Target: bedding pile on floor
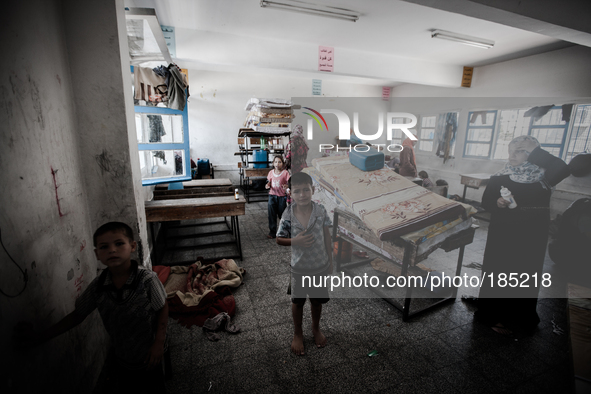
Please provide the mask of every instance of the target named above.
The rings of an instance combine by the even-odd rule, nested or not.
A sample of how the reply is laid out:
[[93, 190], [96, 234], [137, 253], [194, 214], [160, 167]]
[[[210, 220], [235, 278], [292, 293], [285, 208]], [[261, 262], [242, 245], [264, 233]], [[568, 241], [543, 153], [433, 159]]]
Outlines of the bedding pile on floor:
[[195, 325], [202, 327], [207, 319], [212, 318], [221, 313], [226, 313], [230, 316], [234, 316], [236, 306], [234, 297], [230, 288], [237, 287], [242, 283], [245, 270], [237, 266], [234, 260], [223, 259], [212, 264], [205, 265], [201, 260], [189, 266], [174, 266], [170, 267], [156, 266], [152, 269], [157, 273], [165, 288], [169, 305], [169, 316], [178, 320], [180, 324], [188, 327]]

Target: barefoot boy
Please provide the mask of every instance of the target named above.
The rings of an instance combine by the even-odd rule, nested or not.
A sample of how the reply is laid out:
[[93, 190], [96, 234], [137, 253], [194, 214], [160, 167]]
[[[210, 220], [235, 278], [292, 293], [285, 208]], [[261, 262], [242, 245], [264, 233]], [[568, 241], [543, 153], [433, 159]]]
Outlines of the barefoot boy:
[[302, 278], [329, 275], [332, 271], [332, 256], [331, 239], [328, 227], [331, 223], [324, 207], [313, 202], [311, 198], [314, 191], [312, 179], [308, 174], [299, 172], [290, 178], [290, 186], [293, 203], [283, 213], [277, 234], [277, 244], [284, 246], [292, 246], [291, 270], [292, 274], [292, 316], [294, 323], [294, 335], [291, 346], [291, 351], [297, 355], [304, 355], [303, 333], [302, 329], [303, 309], [307, 295], [310, 299], [312, 320], [312, 330], [317, 347], [324, 347], [327, 340], [320, 330], [319, 325], [323, 304], [329, 301], [328, 289], [324, 287], [312, 287], [307, 278], [303, 284]]
[[111, 382], [124, 392], [165, 392], [161, 363], [163, 355], [168, 315], [165, 290], [155, 273], [146, 269], [131, 259], [131, 253], [137, 249], [131, 228], [124, 223], [111, 222], [102, 226], [95, 232], [93, 237], [96, 256], [108, 269], [92, 281], [87, 288], [76, 301], [75, 310], [49, 329], [41, 332], [37, 332], [17, 327], [17, 336], [22, 341], [36, 346], [73, 328], [82, 322], [94, 309], [98, 310], [107, 331], [111, 339], [112, 349], [106, 365], [108, 371], [112, 371]]

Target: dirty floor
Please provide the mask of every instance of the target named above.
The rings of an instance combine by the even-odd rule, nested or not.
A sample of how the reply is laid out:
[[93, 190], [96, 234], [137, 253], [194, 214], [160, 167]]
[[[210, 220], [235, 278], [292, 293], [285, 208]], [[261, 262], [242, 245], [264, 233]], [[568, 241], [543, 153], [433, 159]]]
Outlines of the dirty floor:
[[[565, 298], [539, 298], [538, 312], [542, 321], [533, 335], [512, 339], [496, 334], [489, 328], [473, 322], [474, 308], [458, 299], [403, 322], [399, 311], [382, 299], [370, 298], [331, 299], [323, 308], [321, 325], [328, 340], [326, 348], [316, 349], [312, 338], [309, 302], [304, 309], [305, 356], [295, 356], [289, 351], [293, 331], [290, 299], [286, 292], [289, 275], [290, 248], [277, 246], [274, 241], [267, 239], [267, 203], [247, 203], [247, 214], [239, 218], [244, 259], [236, 262], [247, 271], [243, 284], [234, 292], [237, 306], [234, 322], [241, 327], [241, 333], [234, 335], [224, 333], [219, 342], [210, 342], [199, 327], [185, 328], [170, 318], [169, 331], [173, 376], [167, 383], [169, 393], [341, 393], [500, 393], [564, 393], [573, 390], [567, 320], [567, 304]], [[478, 275], [487, 234], [487, 222], [481, 221], [473, 243], [466, 247], [461, 274]], [[167, 263], [194, 259], [198, 256], [220, 257], [229, 252], [227, 247], [168, 253], [163, 261]], [[458, 250], [446, 253], [439, 249], [423, 264], [453, 272]], [[563, 285], [556, 285], [553, 295], [545, 291], [544, 296], [563, 297], [565, 280], [547, 257], [544, 269]], [[206, 237], [197, 242], [209, 243], [213, 240]], [[566, 332], [559, 336], [560, 328]]]

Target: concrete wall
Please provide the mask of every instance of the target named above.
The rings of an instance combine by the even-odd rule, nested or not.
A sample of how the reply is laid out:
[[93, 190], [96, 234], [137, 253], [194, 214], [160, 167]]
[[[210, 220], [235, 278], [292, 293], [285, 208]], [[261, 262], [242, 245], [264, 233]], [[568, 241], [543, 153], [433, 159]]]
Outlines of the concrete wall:
[[[239, 74], [235, 73], [194, 70], [189, 69], [190, 94], [189, 105], [189, 122], [191, 153], [193, 159], [207, 157], [214, 165], [216, 178], [230, 178], [235, 185], [239, 182], [238, 167], [239, 156], [233, 156], [238, 149], [237, 135], [245, 120], [247, 113], [244, 109], [247, 102], [251, 97], [277, 98], [306, 97], [311, 96], [312, 82], [310, 78], [283, 77], [274, 75], [263, 75], [256, 73]], [[323, 80], [322, 92], [325, 97], [381, 97], [381, 87]], [[306, 127], [306, 119], [299, 116], [294, 123]]]
[[[434, 153], [417, 151], [417, 162], [419, 170], [425, 169], [433, 180], [441, 178], [450, 182], [450, 192], [461, 195], [463, 190], [460, 180], [459, 173], [494, 173], [503, 167], [504, 162], [485, 159], [470, 159], [462, 157], [469, 111], [475, 109], [525, 108], [536, 105], [561, 104], [573, 102], [591, 103], [591, 78], [588, 72], [588, 65], [591, 60], [591, 48], [577, 46], [533, 56], [474, 69], [474, 75], [471, 88], [458, 88], [454, 89], [431, 87], [419, 85], [403, 85], [395, 87], [392, 93], [393, 97], [439, 97], [439, 104], [432, 104], [433, 109], [447, 101], [454, 102], [454, 98], [472, 98], [455, 105], [449, 104], [447, 110], [461, 111], [456, 139], [455, 158], [443, 163], [443, 159], [436, 157]], [[578, 198], [591, 195], [591, 177], [575, 178], [571, 176], [558, 185], [552, 199], [551, 208], [553, 216], [561, 212]], [[466, 198], [480, 201], [484, 188], [478, 190], [468, 189]], [[442, 98], [453, 98], [446, 101]]]
[[[130, 137], [128, 124], [134, 126], [130, 95], [129, 68], [125, 69], [127, 44], [118, 30], [124, 22], [122, 1], [46, 1], [11, 2], [2, 14], [3, 51], [6, 55], [0, 70], [0, 89], [2, 93], [0, 116], [3, 131], [0, 135], [0, 183], [4, 188], [0, 196], [0, 222], [2, 241], [11, 256], [28, 274], [28, 284], [23, 293], [13, 298], [0, 295], [0, 348], [3, 356], [0, 366], [0, 392], [90, 392], [100, 371], [108, 346], [108, 340], [97, 312], [88, 317], [79, 327], [37, 348], [18, 350], [11, 341], [13, 327], [19, 321], [31, 321], [37, 329], [47, 328], [72, 311], [76, 299], [103, 267], [93, 254], [92, 235], [95, 228], [107, 221], [118, 220], [127, 222], [139, 231], [145, 247], [146, 231], [141, 187], [136, 176], [138, 164], [135, 139]], [[13, 296], [23, 288], [23, 277], [5, 253], [0, 252], [0, 289]]]

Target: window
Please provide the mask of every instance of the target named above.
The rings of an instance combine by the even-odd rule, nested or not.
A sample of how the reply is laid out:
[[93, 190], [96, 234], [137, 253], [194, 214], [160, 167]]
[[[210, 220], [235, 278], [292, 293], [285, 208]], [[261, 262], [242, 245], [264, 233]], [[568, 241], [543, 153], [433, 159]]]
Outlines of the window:
[[566, 155], [566, 162], [569, 163], [572, 158], [578, 154], [584, 152], [591, 152], [591, 105], [578, 105], [573, 116], [571, 136]]
[[143, 186], [173, 182], [187, 181], [191, 179], [188, 122], [188, 105], [185, 106], [183, 111], [167, 108], [161, 102], [156, 106], [147, 106], [144, 101], [139, 101], [139, 105], [134, 106], [135, 110], [135, 121]]
[[468, 123], [465, 148], [464, 151], [464, 157], [483, 158], [490, 158], [493, 139], [497, 115], [497, 111], [478, 111], [474, 112], [470, 112], [468, 118]]
[[[401, 145], [403, 140], [406, 139], [406, 136], [399, 128], [392, 130], [392, 135], [391, 144], [397, 144]], [[408, 118], [392, 118], [392, 122], [395, 124], [406, 124], [411, 123], [411, 120]], [[412, 134], [417, 135], [416, 129], [414, 128], [409, 129], [409, 130]]]
[[422, 116], [420, 123], [419, 141], [418, 148], [419, 150], [424, 151], [432, 152], [433, 150], [436, 120], [438, 118], [435, 116]]
[[532, 109], [525, 109], [505, 110], [499, 111], [499, 116], [497, 138], [493, 155], [493, 159], [498, 160], [508, 160], [508, 145], [512, 139], [521, 135], [530, 135], [538, 139], [543, 149], [556, 156], [561, 158], [568, 127], [568, 122], [562, 120], [562, 115], [563, 109], [559, 106], [555, 106], [550, 109], [542, 117], [528, 116], [524, 116]]
[[501, 110], [499, 114], [497, 138], [494, 151], [493, 158], [495, 160], [508, 160], [508, 144], [516, 137], [522, 135], [528, 135], [531, 118], [523, 116], [527, 110], [523, 109], [515, 109], [513, 110]]
[[563, 148], [569, 123], [562, 119], [562, 107], [558, 106], [559, 107], [554, 107], [546, 114], [540, 118], [536, 119], [532, 118], [532, 122], [530, 128], [530, 135], [536, 138], [540, 143], [542, 148], [552, 154], [558, 157], [562, 157]]
[[[508, 145], [514, 138], [523, 135], [529, 135], [534, 137], [539, 141], [542, 148], [557, 157], [563, 157], [569, 122], [562, 119], [570, 116], [563, 111], [571, 111], [571, 105], [557, 106], [536, 107], [529, 109], [515, 109], [495, 111], [484, 111], [470, 112], [468, 124], [464, 157], [489, 158], [496, 160], [508, 160]], [[571, 137], [568, 147], [566, 157], [567, 162], [575, 155], [586, 150], [591, 150], [591, 137], [590, 133], [591, 117], [591, 105], [580, 105], [576, 107]], [[494, 144], [494, 148], [491, 155], [490, 149]]]

